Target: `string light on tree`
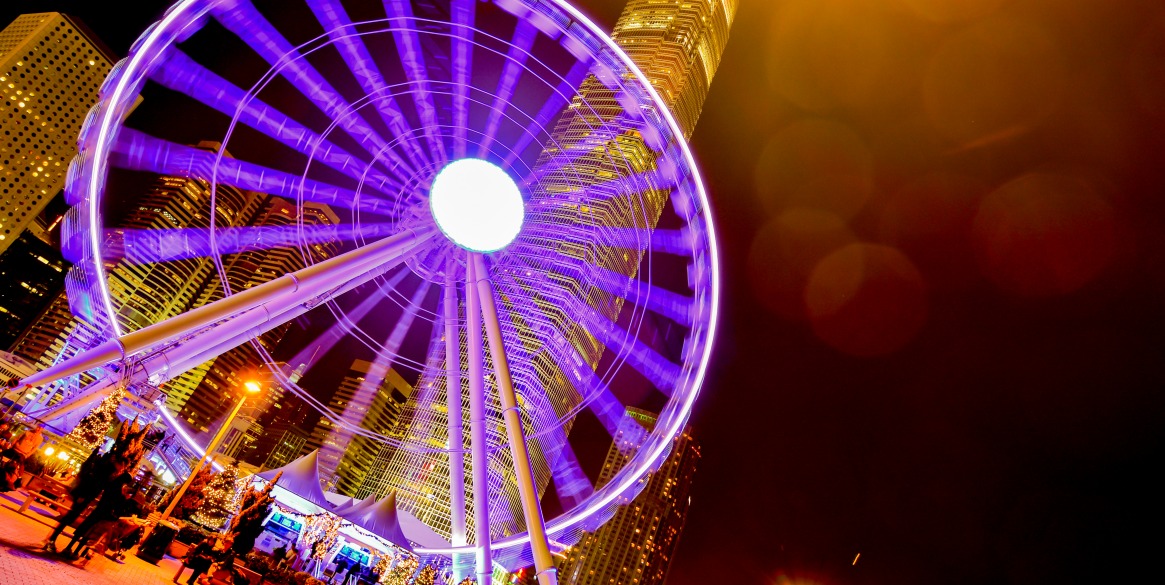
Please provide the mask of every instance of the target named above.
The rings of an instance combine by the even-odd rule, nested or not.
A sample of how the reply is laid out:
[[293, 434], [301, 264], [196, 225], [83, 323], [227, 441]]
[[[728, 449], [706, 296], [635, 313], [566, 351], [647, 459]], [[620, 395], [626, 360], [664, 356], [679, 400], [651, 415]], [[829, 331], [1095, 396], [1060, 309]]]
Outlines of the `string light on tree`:
[[437, 569], [431, 565], [426, 564], [420, 571], [413, 583], [415, 585], [434, 585], [437, 575]]
[[66, 435], [66, 439], [74, 442], [86, 449], [92, 449], [96, 447], [103, 441], [116, 417], [116, 412], [124, 393], [124, 389], [119, 387], [103, 400], [99, 405], [95, 407]]
[[410, 585], [409, 581], [420, 562], [416, 557], [407, 556], [397, 563], [382, 582], [388, 585]]
[[233, 464], [216, 474], [204, 490], [202, 503], [194, 514], [189, 518], [194, 522], [211, 529], [217, 530], [223, 527], [230, 515], [234, 513], [234, 505], [237, 495], [236, 489], [239, 476], [239, 469]]

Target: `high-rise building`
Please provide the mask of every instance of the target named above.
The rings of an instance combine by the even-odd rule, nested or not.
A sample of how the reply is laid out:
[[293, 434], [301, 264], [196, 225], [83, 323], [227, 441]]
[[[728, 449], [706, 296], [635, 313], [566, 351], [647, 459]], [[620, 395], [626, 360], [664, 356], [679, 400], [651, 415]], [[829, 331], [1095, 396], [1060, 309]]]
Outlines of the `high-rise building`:
[[[674, 439], [671, 453], [658, 470], [639, 480], [647, 485], [638, 496], [618, 509], [612, 518], [593, 533], [585, 533], [578, 543], [566, 551], [566, 558], [559, 568], [558, 577], [563, 585], [663, 585], [678, 544], [690, 501], [690, 487], [700, 455], [699, 446], [686, 430]], [[654, 426], [656, 418], [652, 413], [628, 408], [628, 417], [624, 419], [626, 428], [618, 432], [605, 460], [599, 480], [600, 485], [609, 481], [626, 464], [632, 445], [623, 443], [636, 441], [643, 436], [628, 425]]]
[[[670, 193], [664, 189], [651, 190], [636, 197], [620, 196], [612, 178], [634, 176], [652, 169], [656, 158], [612, 90], [592, 76], [584, 80], [577, 95], [560, 117], [534, 168], [539, 178], [531, 200], [579, 191], [581, 186], [607, 191], [608, 197], [596, 196], [585, 213], [566, 204], [555, 218], [554, 226], [628, 225], [627, 218], [640, 218], [640, 228], [654, 229]], [[737, 7], [737, 0], [629, 0], [611, 36], [632, 58], [674, 113], [684, 135], [691, 136], [720, 60]], [[432, 454], [431, 447], [443, 447], [448, 420], [445, 407], [446, 378], [421, 376], [417, 397], [406, 405], [400, 429], [402, 441], [431, 441], [424, 449], [385, 449], [373, 471], [375, 493], [397, 492], [400, 505], [448, 538], [451, 533], [448, 457]], [[571, 382], [575, 374], [562, 371], [565, 365], [596, 368], [605, 347], [578, 323], [580, 318], [549, 302], [539, 314], [519, 327], [503, 318], [503, 327], [512, 327], [521, 340], [509, 362], [521, 402], [548, 399], [540, 408], [521, 411], [526, 427], [548, 428], [555, 421], [531, 421], [530, 411], [548, 417], [571, 410], [581, 402], [581, 394]], [[500, 536], [525, 530], [509, 451], [493, 452], [488, 473], [492, 523]], [[530, 443], [531, 462], [539, 494], [547, 488], [553, 473], [571, 465], [561, 444], [572, 427], [568, 420], [561, 434], [548, 434]], [[598, 287], [568, 282], [560, 284], [614, 323], [623, 301]], [[531, 247], [519, 253], [527, 257], [563, 254], [583, 260], [584, 251], [557, 247], [558, 237], [534, 238], [513, 245]], [[585, 261], [630, 277], [636, 275], [641, 257], [631, 253], [586, 257]], [[582, 497], [578, 484], [556, 483], [560, 500]], [[504, 428], [490, 427], [490, 443], [505, 443]], [[425, 372], [442, 372], [442, 363], [429, 363]], [[467, 520], [472, 524], [472, 500], [467, 497]], [[487, 403], [487, 411], [497, 413], [501, 408], [495, 403]], [[499, 309], [507, 312], [509, 301], [503, 298]], [[468, 463], [466, 493], [471, 493]], [[431, 351], [429, 355], [443, 358], [443, 351]], [[469, 420], [467, 399], [462, 419]]]
[[96, 102], [99, 88], [116, 59], [80, 22], [58, 12], [21, 15], [0, 32], [0, 253], [8, 248], [63, 187], [68, 164], [76, 152], [77, 134], [87, 113]]
[[[108, 271], [109, 290], [119, 311], [115, 318], [124, 331], [133, 331], [223, 298], [223, 285], [209, 251], [197, 249], [206, 243], [172, 236], [178, 228], [211, 228], [211, 185], [203, 179], [161, 175], [105, 238], [105, 254], [114, 264]], [[164, 384], [167, 408], [198, 432], [205, 432], [235, 402], [246, 380], [262, 375], [263, 360], [252, 344], [245, 344], [193, 368]], [[13, 347], [13, 352], [46, 367], [91, 345], [100, 335], [97, 329], [74, 317], [69, 301], [63, 291], [32, 327], [28, 328]], [[286, 227], [298, 224], [297, 206], [287, 200], [220, 184], [215, 191], [214, 223], [217, 227], [246, 226]], [[243, 251], [222, 257], [223, 268], [232, 291], [242, 290], [304, 267], [304, 259], [297, 247]], [[305, 203], [302, 208], [302, 223], [307, 226], [336, 224], [339, 218], [325, 205]], [[280, 400], [282, 388], [269, 384], [243, 415], [253, 419]], [[259, 343], [270, 352], [291, 325], [286, 323], [259, 337]], [[335, 252], [332, 244], [313, 245], [313, 254], [322, 259]], [[196, 148], [217, 152], [219, 143], [201, 142]], [[49, 395], [31, 398], [45, 405], [56, 399]]]
[[[214, 264], [209, 258], [201, 257], [155, 261], [168, 252], [164, 240], [139, 236], [165, 233], [176, 228], [210, 228], [210, 183], [199, 179], [163, 176], [158, 178], [120, 223], [120, 228], [110, 231], [105, 241], [106, 254], [116, 263], [108, 271], [109, 291], [118, 307], [117, 322], [126, 331], [136, 330], [155, 322], [180, 314], [205, 302], [202, 294], [218, 280]], [[12, 351], [44, 368], [89, 346], [103, 334], [86, 322], [74, 317], [69, 300], [63, 290], [46, 311], [16, 342]], [[266, 196], [220, 184], [217, 191], [216, 224], [220, 226], [245, 225], [253, 220]], [[178, 396], [188, 396], [208, 366], [204, 364], [169, 383], [166, 389]], [[219, 143], [203, 142], [197, 148], [217, 152]], [[38, 396], [33, 399], [47, 405], [49, 396]]]
[[287, 464], [299, 457], [308, 437], [308, 433], [298, 426], [285, 420], [278, 420], [274, 423], [263, 427], [263, 433], [252, 443], [250, 447], [242, 456], [243, 461], [264, 470], [277, 468]]
[[35, 372], [33, 365], [23, 358], [17, 355], [6, 352], [0, 351], [0, 387], [7, 387], [11, 381], [23, 379]]
[[[330, 400], [328, 409], [348, 422], [381, 434], [387, 434], [397, 422], [403, 406], [413, 392], [413, 388], [392, 368], [376, 373], [374, 364], [363, 360], [356, 360]], [[380, 443], [346, 429], [334, 425], [327, 417], [320, 419], [305, 447], [305, 451], [319, 448], [318, 461], [321, 479], [333, 483], [335, 491], [347, 495], [356, 495], [380, 449]], [[378, 382], [378, 386], [373, 389], [368, 386]]]
[[[200, 367], [192, 370], [168, 386], [167, 406], [196, 430], [204, 432], [238, 399], [245, 381], [269, 377], [263, 371], [265, 361], [253, 344], [247, 343], [228, 351]], [[297, 247], [289, 246], [263, 250], [255, 250], [228, 255], [222, 259], [227, 280], [233, 292], [241, 291], [305, 267], [304, 259]], [[265, 197], [260, 210], [248, 223], [253, 226], [278, 227], [295, 226], [298, 221], [296, 204], [277, 197]], [[255, 419], [282, 399], [283, 388], [276, 384], [266, 384], [245, 413]], [[302, 225], [335, 225], [340, 219], [325, 205], [306, 202], [302, 205]], [[285, 322], [257, 338], [258, 343], [270, 354], [293, 324]], [[201, 306], [223, 298], [223, 287], [216, 274], [202, 290], [194, 306]], [[313, 251], [322, 259], [335, 252], [333, 244], [318, 244]]]
[[25, 329], [45, 310], [62, 288], [69, 265], [53, 246], [37, 237], [29, 230], [25, 230], [0, 256], [0, 347], [9, 348]]

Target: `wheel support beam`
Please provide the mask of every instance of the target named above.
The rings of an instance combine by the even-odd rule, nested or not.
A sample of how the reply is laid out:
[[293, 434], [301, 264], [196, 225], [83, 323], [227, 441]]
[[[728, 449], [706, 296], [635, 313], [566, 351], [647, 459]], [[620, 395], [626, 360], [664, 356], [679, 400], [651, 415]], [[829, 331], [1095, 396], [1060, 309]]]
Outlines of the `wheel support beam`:
[[473, 477], [474, 513], [478, 559], [476, 564], [477, 582], [481, 585], [490, 585], [492, 581], [492, 556], [489, 526], [488, 471], [486, 434], [485, 389], [483, 368], [484, 356], [482, 337], [482, 315], [479, 296], [475, 285], [475, 268], [472, 259], [467, 264], [466, 301], [467, 325], [467, 365], [469, 380], [470, 407], [471, 457]]
[[557, 585], [556, 568], [549, 549], [549, 544], [523, 430], [520, 413], [508, 364], [495, 302], [493, 287], [486, 270], [483, 255], [470, 252], [471, 278], [467, 286], [467, 294], [475, 288], [488, 338], [495, 376], [523, 511], [530, 540], [539, 585]]
[[47, 384], [101, 365], [121, 360], [155, 346], [174, 341], [203, 327], [277, 301], [292, 302], [305, 302], [327, 291], [364, 275], [378, 266], [410, 251], [425, 241], [435, 233], [432, 227], [402, 232], [371, 244], [231, 295], [220, 300], [111, 340], [24, 379], [20, 385], [25, 388]]
[[[461, 360], [458, 320], [459, 312], [459, 302], [456, 283], [453, 276], [458, 263], [450, 257], [446, 266], [443, 314], [446, 357], [446, 401], [448, 421], [448, 436], [450, 487], [451, 544], [456, 547], [465, 546], [467, 532], [465, 506], [465, 472], [461, 378], [460, 364]], [[454, 555], [453, 562], [456, 582], [465, 577], [461, 573], [461, 555]]]

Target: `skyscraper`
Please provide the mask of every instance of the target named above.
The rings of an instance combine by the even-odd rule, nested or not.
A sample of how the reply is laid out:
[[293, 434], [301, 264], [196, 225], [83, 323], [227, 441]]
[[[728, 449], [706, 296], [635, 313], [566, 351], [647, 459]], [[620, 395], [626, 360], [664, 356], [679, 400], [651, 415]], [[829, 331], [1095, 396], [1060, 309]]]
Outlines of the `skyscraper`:
[[35, 237], [29, 229], [18, 236], [9, 248], [0, 254], [0, 347], [8, 348], [42, 311], [50, 304], [62, 287], [69, 266], [57, 250], [49, 243]]
[[[373, 372], [374, 364], [363, 360], [356, 360], [330, 400], [328, 408], [348, 422], [381, 434], [387, 434], [397, 422], [403, 406], [413, 392], [413, 388], [394, 370], [390, 368], [383, 372]], [[320, 420], [304, 448], [305, 452], [318, 448], [320, 475], [325, 481], [334, 481], [335, 491], [348, 495], [355, 495], [379, 451], [379, 444], [371, 439], [336, 426], [326, 417]], [[380, 380], [377, 388], [367, 388], [368, 383]]]
[[[225, 413], [237, 398], [246, 380], [267, 377], [263, 372], [264, 360], [253, 345], [247, 343], [226, 352], [168, 384], [167, 406], [196, 430], [205, 431], [213, 426], [212, 422]], [[288, 246], [264, 250], [254, 250], [224, 256], [223, 267], [232, 292], [241, 291], [306, 266], [298, 248]], [[296, 204], [280, 198], [264, 196], [260, 209], [247, 223], [252, 226], [277, 227], [294, 226], [298, 222]], [[333, 225], [338, 222], [337, 216], [325, 205], [306, 202], [302, 205], [303, 226]], [[244, 414], [254, 419], [280, 400], [283, 393], [281, 386], [268, 383]], [[193, 308], [224, 298], [222, 284], [216, 273], [202, 290]], [[293, 324], [285, 323], [258, 337], [257, 342], [268, 352], [272, 352]], [[320, 258], [330, 256], [336, 249], [330, 244], [321, 244], [314, 247]]]
[[[638, 496], [617, 511], [614, 517], [593, 533], [586, 533], [578, 543], [567, 551], [566, 558], [559, 570], [560, 583], [574, 585], [662, 585], [677, 547], [690, 501], [690, 486], [700, 455], [699, 446], [686, 430], [674, 440], [672, 452], [659, 469], [642, 480], [648, 484]], [[610, 480], [627, 461], [628, 446], [623, 441], [635, 441], [642, 434], [619, 432], [607, 455], [599, 480], [601, 485]], [[656, 419], [651, 413], [629, 408], [625, 425], [653, 426]]]
[[0, 32], [0, 253], [7, 249], [62, 188], [69, 162], [76, 153], [76, 137], [85, 116], [96, 101], [98, 90], [116, 59], [78, 22], [60, 13], [23, 14]]
[[[109, 230], [104, 242], [106, 258], [114, 263], [107, 271], [110, 291], [119, 310], [116, 319], [124, 331], [132, 331], [223, 298], [223, 286], [206, 242], [198, 240], [197, 232], [209, 229], [213, 212], [217, 229], [244, 226], [288, 227], [298, 224], [297, 206], [287, 200], [220, 184], [215, 191], [215, 208], [211, 211], [211, 185], [203, 179], [161, 175], [133, 206], [116, 229]], [[254, 346], [245, 344], [193, 368], [165, 383], [166, 407], [198, 431], [204, 431], [231, 406], [246, 379], [260, 374], [263, 362]], [[92, 344], [103, 332], [74, 317], [69, 300], [62, 291], [43, 315], [18, 340], [12, 350], [43, 368]], [[243, 290], [304, 266], [303, 256], [296, 247], [284, 247], [267, 250], [251, 250], [223, 256], [223, 268], [232, 291]], [[339, 218], [325, 205], [304, 203], [301, 217], [305, 226], [335, 224]], [[281, 398], [281, 389], [270, 385], [244, 415], [256, 416]], [[259, 341], [269, 352], [291, 325], [286, 323], [259, 337]], [[334, 252], [330, 244], [313, 245], [313, 253], [323, 258]], [[197, 148], [217, 153], [220, 144], [202, 141]], [[56, 399], [50, 395], [32, 397], [42, 405]], [[177, 231], [195, 227], [191, 232]]]
[[[130, 210], [118, 229], [111, 231], [105, 242], [107, 256], [116, 262], [109, 271], [109, 290], [120, 310], [116, 317], [123, 330], [131, 331], [184, 312], [196, 306], [205, 290], [218, 278], [211, 259], [201, 257], [155, 261], [166, 253], [168, 241], [141, 236], [181, 228], [210, 228], [210, 184], [203, 180], [169, 176], [158, 178]], [[62, 291], [42, 316], [15, 342], [13, 352], [35, 362], [43, 368], [90, 345], [104, 333], [74, 316], [67, 295]], [[219, 226], [241, 225], [252, 221], [264, 200], [264, 195], [227, 186], [219, 186], [215, 220]], [[193, 390], [189, 372], [166, 387], [180, 397]], [[218, 143], [202, 142], [197, 148], [217, 152]], [[47, 405], [49, 396], [38, 396], [33, 399]], [[192, 372], [205, 371], [205, 366], [200, 366]]]
[[[631, 122], [614, 92], [592, 76], [583, 81], [578, 94], [562, 114], [534, 168], [538, 178], [531, 200], [579, 191], [582, 185], [609, 192], [610, 197], [587, 210], [591, 221], [608, 226], [617, 223], [594, 217], [642, 217], [641, 228], [654, 229], [669, 194], [660, 189], [632, 198], [619, 195], [611, 178], [638, 175], [654, 166], [655, 157]], [[616, 25], [611, 37], [630, 55], [675, 114], [684, 136], [691, 135], [724, 49], [738, 0], [630, 0]], [[547, 307], [539, 321], [513, 329], [522, 341], [509, 362], [522, 402], [548, 398], [551, 404], [521, 412], [527, 429], [531, 427], [530, 411], [546, 416], [569, 411], [581, 402], [581, 393], [572, 383], [575, 374], [562, 370], [567, 366], [596, 368], [605, 347], [580, 326], [578, 316]], [[448, 457], [434, 455], [424, 448], [411, 451], [386, 449], [370, 477], [376, 494], [397, 491], [400, 505], [447, 537], [451, 534]], [[446, 381], [444, 377], [420, 379], [416, 399], [409, 402], [402, 417], [402, 441], [427, 439], [439, 443], [447, 425], [445, 406]], [[492, 453], [489, 474], [492, 522], [502, 535], [525, 530], [508, 450]], [[574, 465], [562, 443], [572, 424], [568, 420], [561, 435], [549, 434], [531, 442], [531, 463], [539, 493], [546, 489], [552, 475]], [[617, 319], [623, 301], [596, 287], [584, 289], [576, 281], [572, 293], [612, 321]], [[609, 255], [585, 261], [628, 276], [635, 276], [641, 261], [637, 254]], [[585, 486], [561, 481], [556, 483], [560, 500], [570, 503], [584, 495]], [[550, 254], [582, 254], [578, 251], [538, 248], [548, 245], [531, 238], [522, 254], [532, 257]], [[502, 428], [489, 428], [490, 443], [505, 443]], [[575, 216], [556, 219], [556, 225], [568, 225], [581, 219]], [[442, 371], [442, 364], [426, 364], [426, 372]], [[472, 502], [467, 499], [467, 519], [472, 523]], [[552, 427], [555, 421], [539, 421], [538, 428]], [[502, 327], [514, 327], [513, 322], [502, 318]], [[507, 300], [503, 299], [498, 309], [507, 312]], [[469, 420], [467, 400], [462, 419]], [[495, 402], [486, 410], [501, 409]]]

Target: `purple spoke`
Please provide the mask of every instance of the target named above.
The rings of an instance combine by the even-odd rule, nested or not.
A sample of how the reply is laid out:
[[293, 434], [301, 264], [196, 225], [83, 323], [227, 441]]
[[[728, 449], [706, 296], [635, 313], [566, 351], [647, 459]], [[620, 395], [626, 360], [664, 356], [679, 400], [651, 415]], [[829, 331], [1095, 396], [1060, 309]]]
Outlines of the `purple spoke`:
[[206, 68], [175, 48], [171, 48], [161, 65], [151, 73], [151, 79], [170, 89], [184, 94], [228, 116], [239, 115], [239, 121], [298, 152], [306, 154], [359, 181], [365, 173], [372, 179], [373, 188], [384, 193], [386, 186], [396, 189], [403, 187], [399, 180], [391, 178], [287, 116], [275, 108], [255, 98], [248, 99], [245, 92]]
[[375, 61], [355, 31], [351, 21], [343, 6], [336, 0], [311, 0], [308, 4], [317, 18], [327, 31], [328, 36], [336, 45], [361, 87], [367, 94], [379, 96], [373, 102], [382, 118], [395, 137], [405, 145], [413, 162], [413, 170], [423, 167], [428, 160], [425, 154], [413, 138], [407, 120], [401, 111], [386, 83]]
[[600, 202], [647, 191], [669, 189], [676, 186], [677, 182], [674, 169], [660, 168], [618, 177], [604, 181], [592, 182], [585, 182], [591, 175], [580, 173], [580, 181], [585, 183], [577, 188], [553, 194], [551, 197], [562, 197], [574, 200]]
[[[375, 293], [371, 293], [354, 309], [345, 313], [313, 342], [308, 344], [287, 362], [300, 372], [307, 372], [346, 335], [356, 328], [358, 322], [371, 312], [383, 298]], [[411, 271], [401, 270], [383, 284], [384, 288], [395, 289]]]
[[[512, 278], [507, 278], [502, 282], [495, 281], [500, 291], [504, 290], [516, 306], [532, 308], [522, 313], [529, 327], [536, 332], [539, 339], [549, 340], [544, 347], [556, 366], [588, 403], [588, 407], [613, 438], [626, 408], [589, 365], [587, 361], [553, 323], [552, 317], [543, 313], [528, 292]], [[539, 293], [546, 291], [549, 287], [539, 287]], [[560, 302], [554, 306], [563, 306]]]
[[516, 382], [524, 381], [522, 394], [534, 407], [535, 413], [529, 416], [542, 419], [538, 426], [551, 429], [548, 435], [539, 437], [538, 441], [551, 472], [558, 497], [567, 508], [574, 506], [593, 493], [594, 485], [583, 471], [568, 441], [565, 433], [557, 417], [541, 378], [534, 369], [534, 358], [521, 341], [516, 329], [515, 316], [502, 304], [498, 305], [500, 325], [510, 342], [506, 343], [507, 353], [511, 355], [511, 374]]
[[294, 201], [301, 197], [306, 200], [388, 217], [392, 210], [391, 204], [382, 200], [370, 200], [365, 196], [362, 202], [355, 191], [227, 157], [218, 158], [216, 153], [165, 141], [128, 128], [123, 128], [118, 135], [111, 158], [114, 165], [124, 169], [154, 172], [158, 174], [212, 180], [244, 189], [285, 197]]
[[131, 229], [127, 228], [107, 230], [104, 240], [108, 257], [135, 264], [161, 262], [220, 255], [293, 246], [300, 244], [315, 244], [340, 241], [354, 241], [366, 238], [378, 239], [396, 232], [395, 223], [358, 225], [328, 225], [232, 227], [219, 228], [213, 231], [216, 247], [211, 246], [212, 229], [206, 228], [182, 228], [155, 230]]
[[272, 24], [264, 18], [249, 0], [222, 0], [212, 4], [212, 14], [219, 23], [246, 43], [259, 55], [273, 67], [304, 96], [310, 100], [330, 118], [337, 121], [339, 125], [370, 153], [386, 152], [388, 148], [385, 141], [363, 120], [355, 115], [350, 115], [350, 106], [325, 78], [300, 55], [292, 44], [284, 38]]
[[681, 373], [680, 367], [670, 361], [607, 318], [585, 302], [579, 300], [574, 303], [573, 316], [584, 324], [588, 332], [595, 336], [601, 343], [625, 358], [627, 363], [639, 372], [664, 394], [671, 396]]
[[[540, 271], [530, 271], [541, 295], [558, 291], [556, 306], [561, 307], [570, 319], [583, 325], [590, 334], [606, 347], [614, 351], [663, 393], [670, 396], [681, 374], [680, 367], [670, 361], [613, 322], [574, 293], [565, 289], [562, 284], [548, 278]], [[571, 270], [577, 261], [563, 259], [559, 253], [560, 259], [555, 264], [567, 271]]]
[[453, 108], [454, 146], [456, 158], [465, 158], [467, 151], [467, 130], [469, 123], [468, 91], [471, 84], [473, 27], [475, 16], [475, 0], [453, 0], [450, 10], [454, 34], [452, 39], [453, 61], [452, 65], [454, 91]]
[[652, 253], [663, 253], [690, 257], [696, 244], [696, 236], [690, 229], [665, 229], [659, 228], [652, 230], [641, 228], [604, 228], [604, 232], [612, 242], [611, 246], [640, 250], [650, 247]]
[[567, 74], [565, 78], [547, 100], [535, 118], [512, 147], [511, 152], [504, 160], [503, 166], [509, 168], [522, 153], [543, 131], [552, 120], [556, 116], [566, 107], [570, 100], [570, 96], [574, 96], [589, 71], [589, 61], [580, 61], [575, 63]]
[[415, 102], [420, 121], [430, 142], [433, 161], [445, 161], [444, 145], [434, 133], [434, 129], [438, 127], [437, 114], [427, 87], [428, 77], [423, 53], [417, 33], [411, 26], [413, 21], [413, 13], [408, 0], [384, 0], [384, 6], [388, 17], [400, 21], [393, 28], [393, 36], [408, 77], [416, 86]]
[[345, 407], [344, 413], [337, 413], [339, 420], [345, 421], [347, 425], [334, 425], [321, 446], [321, 463], [326, 463], [330, 468], [322, 471], [321, 476], [332, 477], [345, 449], [355, 432], [347, 426], [353, 424], [346, 421], [361, 420], [364, 415], [358, 409], [365, 409], [371, 404], [387, 374], [394, 364], [405, 335], [411, 326], [424, 299], [432, 285], [426, 279], [415, 291], [409, 305], [394, 328], [385, 344], [385, 349], [378, 353], [367, 374]]
[[593, 284], [603, 291], [626, 300], [682, 325], [691, 326], [695, 308], [693, 299], [608, 269], [560, 254], [556, 254], [563, 261], [557, 264], [574, 275], [577, 281]]
[[537, 28], [527, 20], [519, 20], [515, 28], [508, 50], [507, 57], [490, 112], [483, 138], [479, 146], [478, 157], [483, 157], [488, 151], [490, 143], [494, 140], [501, 123], [502, 113], [509, 103], [522, 73], [530, 51], [539, 32]]

